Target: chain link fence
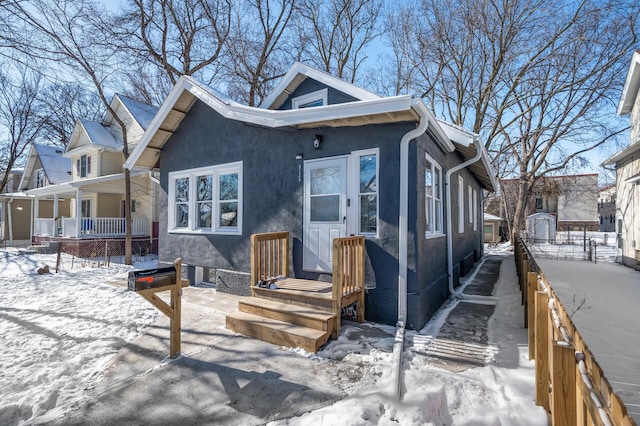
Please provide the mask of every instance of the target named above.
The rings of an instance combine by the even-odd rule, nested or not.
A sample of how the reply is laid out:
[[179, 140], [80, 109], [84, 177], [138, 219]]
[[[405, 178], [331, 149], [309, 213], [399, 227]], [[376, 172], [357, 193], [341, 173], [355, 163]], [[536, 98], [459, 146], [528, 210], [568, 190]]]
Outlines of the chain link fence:
[[[125, 247], [125, 238], [110, 238], [108, 239], [89, 239], [63, 240], [55, 242], [49, 242], [48, 249], [39, 249], [40, 252], [57, 253], [56, 265], [56, 269], [70, 269], [86, 267], [95, 267], [110, 266], [111, 263], [124, 263]], [[143, 238], [145, 239], [134, 239], [132, 241], [132, 258], [133, 262], [149, 260], [157, 258], [157, 239]]]

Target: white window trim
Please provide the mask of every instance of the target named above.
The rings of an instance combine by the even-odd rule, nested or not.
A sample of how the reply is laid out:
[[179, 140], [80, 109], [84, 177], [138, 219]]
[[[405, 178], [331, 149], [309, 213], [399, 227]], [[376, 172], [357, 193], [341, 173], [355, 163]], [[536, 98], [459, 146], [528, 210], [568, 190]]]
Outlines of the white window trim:
[[[425, 159], [432, 164], [432, 173], [437, 173], [439, 177], [438, 178], [439, 183], [438, 188], [438, 198], [432, 197], [434, 201], [433, 206], [434, 210], [433, 215], [434, 218], [439, 217], [440, 221], [436, 220], [434, 231], [425, 231], [425, 238], [428, 239], [442, 237], [446, 236], [444, 235], [443, 217], [444, 213], [442, 195], [443, 193], [442, 168], [439, 163], [434, 160], [429, 154], [425, 153]], [[440, 202], [440, 216], [436, 215], [436, 200]], [[426, 210], [427, 206], [425, 206], [425, 214], [427, 218], [429, 213]], [[426, 194], [425, 196], [425, 203], [426, 201]]]
[[474, 231], [477, 231], [478, 226], [478, 192], [474, 188], [473, 193], [473, 227]]
[[465, 196], [464, 191], [464, 180], [462, 176], [458, 176], [458, 233], [464, 233], [464, 200]]
[[468, 220], [470, 224], [472, 224], [474, 219], [473, 218], [473, 190], [471, 186], [467, 186], [468, 192]]
[[292, 98], [292, 109], [299, 109], [301, 105], [304, 105], [318, 100], [322, 100], [324, 106], [326, 106], [328, 102], [328, 89], [326, 88], [311, 93]]
[[[207, 234], [242, 235], [243, 199], [243, 161], [237, 162], [199, 168], [170, 172], [168, 178], [168, 232], [178, 234]], [[219, 224], [219, 211], [220, 207], [219, 192], [219, 176], [233, 173], [238, 173], [238, 206], [237, 227], [221, 227]], [[196, 200], [194, 196], [196, 193], [196, 177], [204, 175], [212, 175], [212, 211], [211, 228], [198, 228], [196, 225]], [[175, 228], [175, 180], [181, 178], [189, 178], [189, 216], [187, 228]]]
[[[379, 172], [380, 162], [379, 148], [377, 148], [362, 150], [352, 151], [349, 156], [347, 170], [348, 175], [347, 180], [350, 184], [347, 189], [347, 197], [349, 205], [347, 208], [348, 221], [347, 234], [360, 235], [372, 238], [377, 238], [379, 233], [380, 225], [379, 217], [380, 215], [380, 176]], [[369, 155], [376, 155], [376, 177], [377, 181], [376, 202], [377, 221], [376, 232], [360, 232], [360, 206], [359, 199], [360, 193], [359, 189], [360, 177], [360, 165], [359, 161], [361, 156], [366, 156]]]

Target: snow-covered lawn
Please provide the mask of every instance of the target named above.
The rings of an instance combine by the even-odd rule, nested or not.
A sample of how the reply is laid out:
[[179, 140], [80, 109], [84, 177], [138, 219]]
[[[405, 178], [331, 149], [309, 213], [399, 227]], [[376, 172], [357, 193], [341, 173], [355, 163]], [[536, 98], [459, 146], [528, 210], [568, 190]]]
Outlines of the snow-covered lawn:
[[[0, 304], [0, 329], [3, 344], [0, 359], [0, 425], [41, 424], [60, 418], [65, 413], [86, 403], [83, 397], [103, 376], [108, 361], [118, 350], [144, 332], [158, 314], [145, 300], [122, 287], [106, 284], [112, 279], [124, 279], [131, 267], [115, 264], [95, 268], [90, 263], [85, 267], [38, 275], [36, 270], [44, 264], [55, 265], [55, 255], [21, 254], [15, 251], [0, 252], [0, 288], [4, 294]], [[295, 425], [335, 424], [348, 425], [448, 425], [452, 424], [481, 425], [547, 425], [547, 415], [534, 404], [534, 363], [527, 360], [526, 331], [521, 325], [522, 311], [512, 258], [506, 258], [497, 290], [500, 301], [489, 323], [489, 334], [493, 349], [489, 365], [456, 373], [434, 367], [413, 350], [412, 342], [434, 335], [448, 312], [458, 301], [450, 301], [420, 333], [407, 332], [401, 375], [402, 400], [395, 399], [391, 351], [375, 349], [359, 356], [364, 369], [376, 372], [376, 379], [364, 386], [360, 383], [342, 383], [349, 377], [337, 377], [333, 379], [349, 396], [328, 407], [275, 423]], [[306, 357], [322, 356], [334, 359], [349, 358], [349, 339], [342, 337], [317, 355], [299, 353]], [[508, 244], [492, 249], [492, 253], [509, 254]], [[379, 341], [374, 347], [390, 348], [394, 342]]]
[[[110, 267], [93, 268], [87, 267], [54, 272], [56, 255], [22, 254], [13, 248], [0, 252], [0, 334], [3, 338], [0, 359], [0, 425], [13, 425], [21, 423], [45, 423], [59, 416], [80, 402], [84, 391], [98, 380], [107, 362], [117, 351], [144, 331], [157, 315], [152, 306], [136, 294], [104, 283], [108, 278], [126, 278], [126, 272], [134, 268], [112, 263]], [[39, 275], [37, 269], [47, 264], [51, 269], [51, 273]]]

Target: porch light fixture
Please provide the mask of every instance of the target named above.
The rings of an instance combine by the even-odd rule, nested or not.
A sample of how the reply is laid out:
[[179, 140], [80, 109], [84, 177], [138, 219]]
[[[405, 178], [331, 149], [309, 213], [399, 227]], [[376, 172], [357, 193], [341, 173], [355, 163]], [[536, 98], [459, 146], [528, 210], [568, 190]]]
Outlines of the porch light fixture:
[[322, 142], [322, 135], [314, 135], [313, 144], [314, 149], [319, 149]]

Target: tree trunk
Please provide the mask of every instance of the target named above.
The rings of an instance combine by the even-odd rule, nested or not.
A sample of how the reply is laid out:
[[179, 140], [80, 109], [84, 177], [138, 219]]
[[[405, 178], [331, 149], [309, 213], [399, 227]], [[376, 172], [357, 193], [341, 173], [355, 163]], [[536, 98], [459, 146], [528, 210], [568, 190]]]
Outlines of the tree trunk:
[[518, 184], [518, 196], [516, 202], [514, 215], [513, 220], [513, 225], [511, 229], [511, 236], [512, 244], [514, 244], [516, 237], [524, 226], [525, 224], [525, 218], [526, 208], [528, 203], [528, 199], [531, 187], [523, 177], [521, 177]]

